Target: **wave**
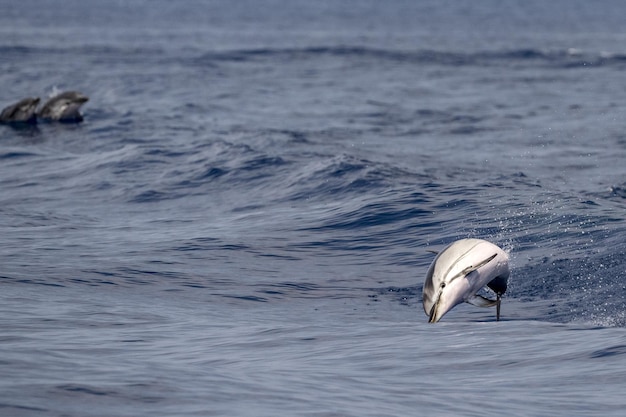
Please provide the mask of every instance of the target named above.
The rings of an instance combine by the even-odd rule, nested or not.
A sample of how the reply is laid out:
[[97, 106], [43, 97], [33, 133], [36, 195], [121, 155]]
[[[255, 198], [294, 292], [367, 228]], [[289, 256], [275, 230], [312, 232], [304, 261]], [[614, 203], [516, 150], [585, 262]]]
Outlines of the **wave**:
[[561, 68], [592, 67], [617, 65], [621, 66], [626, 63], [626, 54], [605, 52], [584, 52], [572, 49], [550, 50], [527, 48], [486, 51], [445, 51], [432, 49], [410, 50], [402, 50], [386, 49], [358, 46], [338, 45], [340, 46], [318, 46], [298, 48], [269, 48], [243, 49], [203, 53], [196, 61], [199, 65], [222, 62], [243, 62], [272, 59], [277, 60], [297, 60], [316, 59], [326, 57], [404, 62], [427, 65], [460, 66], [527, 65]]
[[151, 62], [155, 64], [186, 63], [191, 66], [214, 67], [229, 63], [248, 63], [269, 61], [286, 62], [314, 60], [328, 58], [352, 61], [385, 61], [405, 64], [462, 67], [536, 67], [562, 69], [575, 68], [617, 67], [622, 69], [626, 64], [626, 54], [617, 52], [597, 51], [586, 52], [572, 49], [547, 49], [527, 48], [471, 51], [467, 50], [448, 50], [428, 49], [406, 50], [380, 48], [356, 45], [330, 45], [295, 47], [284, 47], [203, 51], [192, 48], [173, 51], [158, 47], [141, 48], [132, 46], [94, 45], [39, 47], [19, 45], [6, 46], [0, 45], [0, 55], [9, 60], [35, 59], [43, 55], [76, 56], [89, 57], [95, 66], [107, 62]]

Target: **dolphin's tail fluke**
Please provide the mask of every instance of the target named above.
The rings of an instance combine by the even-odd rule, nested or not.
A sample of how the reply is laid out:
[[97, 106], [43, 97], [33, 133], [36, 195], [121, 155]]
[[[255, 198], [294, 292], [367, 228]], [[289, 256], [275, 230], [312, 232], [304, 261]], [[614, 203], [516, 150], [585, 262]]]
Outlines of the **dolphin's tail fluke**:
[[496, 314], [496, 321], [499, 321], [500, 319], [501, 300], [501, 294], [498, 293], [497, 295]]

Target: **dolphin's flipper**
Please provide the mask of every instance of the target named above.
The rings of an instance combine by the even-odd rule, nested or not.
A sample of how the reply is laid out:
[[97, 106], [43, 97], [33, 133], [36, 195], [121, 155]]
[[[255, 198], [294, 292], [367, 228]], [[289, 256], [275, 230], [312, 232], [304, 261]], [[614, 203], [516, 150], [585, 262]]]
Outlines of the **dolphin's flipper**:
[[501, 294], [497, 294], [497, 300], [492, 300], [479, 295], [476, 295], [468, 299], [466, 302], [472, 305], [479, 307], [489, 307], [496, 306], [496, 321], [500, 321], [501, 298]]
[[466, 302], [475, 306], [480, 307], [489, 307], [498, 306], [499, 304], [499, 298], [496, 300], [492, 300], [479, 295], [473, 295], [475, 296], [469, 298]]

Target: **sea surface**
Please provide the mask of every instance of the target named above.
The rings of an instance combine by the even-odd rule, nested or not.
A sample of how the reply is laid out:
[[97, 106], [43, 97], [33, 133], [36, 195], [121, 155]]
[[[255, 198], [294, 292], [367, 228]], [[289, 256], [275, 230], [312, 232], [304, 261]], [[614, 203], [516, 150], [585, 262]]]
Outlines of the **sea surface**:
[[[0, 126], [0, 416], [218, 416], [240, 417], [312, 416], [623, 416], [626, 409], [626, 8], [625, 1], [518, 1], [218, 0], [210, 1], [0, 0], [0, 109], [30, 95], [45, 98], [60, 91], [77, 90], [89, 96], [81, 124], [40, 123], [35, 127]], [[433, 253], [455, 240], [469, 237], [487, 239], [510, 253], [512, 272], [498, 323], [494, 311], [460, 304], [433, 326], [422, 310], [421, 290]]]

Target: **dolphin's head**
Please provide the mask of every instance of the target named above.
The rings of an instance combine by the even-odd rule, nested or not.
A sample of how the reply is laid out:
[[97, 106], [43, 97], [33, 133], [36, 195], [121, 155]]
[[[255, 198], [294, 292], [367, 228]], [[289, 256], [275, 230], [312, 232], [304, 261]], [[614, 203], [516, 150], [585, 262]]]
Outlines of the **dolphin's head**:
[[78, 92], [72, 91], [66, 91], [50, 99], [42, 108], [39, 115], [43, 118], [49, 120], [73, 122], [82, 121], [83, 118], [79, 111], [80, 107], [90, 99], [88, 97]]
[[449, 311], [457, 305], [465, 302], [465, 296], [469, 290], [470, 286], [464, 276], [455, 277], [445, 273], [444, 268], [438, 268], [437, 258], [429, 268], [424, 286], [423, 297], [423, 305], [425, 313], [429, 316], [429, 323], [436, 323]]
[[500, 296], [506, 289], [506, 282], [509, 274], [508, 263], [508, 255], [498, 247], [486, 241], [478, 239], [462, 239], [451, 244], [438, 254], [429, 267], [423, 287], [423, 306], [430, 323], [436, 323], [449, 311], [457, 305], [466, 302], [485, 307], [496, 305], [498, 301], [488, 300], [475, 294], [483, 287], [488, 286]]
[[40, 99], [36, 97], [34, 98], [26, 98], [4, 109], [0, 115], [0, 121], [11, 123], [36, 123], [36, 109]]

